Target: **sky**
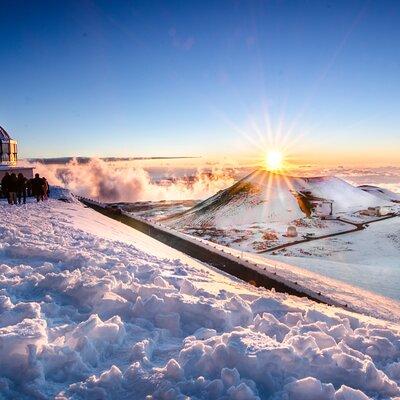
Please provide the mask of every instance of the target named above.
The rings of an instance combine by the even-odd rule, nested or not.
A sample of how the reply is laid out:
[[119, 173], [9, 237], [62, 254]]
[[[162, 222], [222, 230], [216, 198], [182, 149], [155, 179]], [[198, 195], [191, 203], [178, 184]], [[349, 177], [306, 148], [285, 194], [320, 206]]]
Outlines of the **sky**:
[[271, 148], [283, 149], [297, 163], [400, 163], [400, 45], [400, 1], [221, 1], [38, 1], [0, 0], [0, 51], [1, 69], [0, 124], [19, 141], [20, 157], [103, 156], [206, 156], [255, 157]]

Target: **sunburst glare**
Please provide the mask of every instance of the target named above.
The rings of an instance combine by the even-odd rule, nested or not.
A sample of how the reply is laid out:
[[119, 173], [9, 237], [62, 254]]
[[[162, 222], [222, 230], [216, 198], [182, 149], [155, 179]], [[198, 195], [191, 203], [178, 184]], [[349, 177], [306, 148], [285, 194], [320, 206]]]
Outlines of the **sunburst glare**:
[[282, 169], [284, 165], [284, 156], [282, 152], [278, 150], [272, 150], [267, 152], [265, 160], [265, 164], [266, 168], [270, 171], [277, 171]]

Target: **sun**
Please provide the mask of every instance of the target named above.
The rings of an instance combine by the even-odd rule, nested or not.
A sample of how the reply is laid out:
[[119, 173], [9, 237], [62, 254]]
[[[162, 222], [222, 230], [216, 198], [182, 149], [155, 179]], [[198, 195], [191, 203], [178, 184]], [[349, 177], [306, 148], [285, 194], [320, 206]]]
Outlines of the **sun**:
[[265, 161], [267, 169], [271, 171], [275, 171], [279, 170], [283, 168], [283, 165], [284, 157], [282, 152], [277, 150], [272, 150], [267, 153]]

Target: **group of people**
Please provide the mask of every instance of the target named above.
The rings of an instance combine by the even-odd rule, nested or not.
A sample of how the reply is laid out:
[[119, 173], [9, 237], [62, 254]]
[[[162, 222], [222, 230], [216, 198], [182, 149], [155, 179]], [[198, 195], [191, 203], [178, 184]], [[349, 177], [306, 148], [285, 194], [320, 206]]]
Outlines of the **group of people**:
[[21, 173], [18, 174], [6, 172], [1, 181], [1, 191], [4, 197], [7, 198], [9, 204], [14, 205], [26, 203], [26, 198], [32, 196], [36, 198], [37, 202], [46, 200], [49, 195], [49, 186], [45, 177], [41, 177], [36, 173], [34, 178], [28, 179]]

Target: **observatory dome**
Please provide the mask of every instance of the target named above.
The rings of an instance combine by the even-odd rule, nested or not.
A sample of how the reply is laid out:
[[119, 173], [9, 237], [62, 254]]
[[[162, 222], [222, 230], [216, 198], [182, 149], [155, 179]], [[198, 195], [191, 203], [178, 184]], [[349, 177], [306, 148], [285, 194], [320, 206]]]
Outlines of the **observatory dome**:
[[5, 129], [0, 126], [0, 165], [12, 165], [10, 166], [16, 165], [17, 161], [17, 141], [13, 140]]

